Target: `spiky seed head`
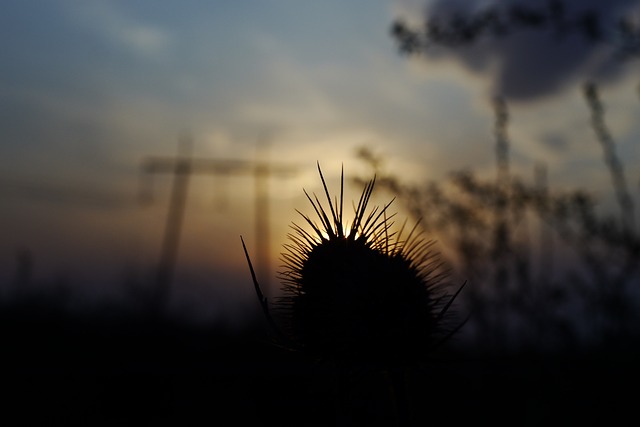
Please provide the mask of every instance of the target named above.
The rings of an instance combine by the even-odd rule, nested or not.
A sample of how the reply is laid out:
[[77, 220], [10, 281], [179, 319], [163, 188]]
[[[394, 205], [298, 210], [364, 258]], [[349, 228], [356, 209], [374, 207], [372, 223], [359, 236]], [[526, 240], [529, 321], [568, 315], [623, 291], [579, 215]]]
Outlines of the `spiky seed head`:
[[367, 209], [375, 182], [375, 178], [366, 185], [355, 209], [355, 217], [350, 226], [346, 226], [343, 217], [344, 174], [341, 180], [340, 200], [333, 203], [319, 165], [318, 167], [328, 204], [328, 209], [323, 207], [317, 196], [312, 197], [305, 192], [320, 221], [317, 225], [310, 217], [298, 211], [312, 231], [308, 231], [294, 223], [282, 257], [284, 263], [279, 273], [283, 286], [283, 295], [276, 306], [285, 323], [285, 333], [302, 350], [314, 356], [347, 364], [397, 365], [418, 362], [446, 332], [444, 315], [452, 300], [446, 301], [440, 263], [431, 251], [431, 242], [425, 241], [415, 226], [405, 237], [402, 228], [396, 233], [391, 232], [393, 215], [386, 215], [391, 202], [382, 208]]

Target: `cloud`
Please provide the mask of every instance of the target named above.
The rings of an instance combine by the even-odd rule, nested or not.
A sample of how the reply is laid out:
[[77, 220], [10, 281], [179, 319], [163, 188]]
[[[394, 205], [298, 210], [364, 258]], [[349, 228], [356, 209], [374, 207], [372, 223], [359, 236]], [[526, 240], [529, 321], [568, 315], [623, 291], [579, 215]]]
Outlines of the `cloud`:
[[520, 0], [487, 1], [433, 0], [425, 3], [424, 14], [429, 43], [422, 51], [428, 61], [454, 61], [476, 74], [488, 77], [492, 93], [502, 95], [514, 100], [530, 100], [552, 94], [562, 89], [571, 81], [589, 79], [610, 80], [619, 76], [625, 64], [617, 56], [621, 50], [619, 26], [620, 20], [637, 18], [640, 5], [639, 0], [613, 0], [605, 2], [597, 0], [574, 0], [539, 2], [528, 2]]
[[168, 33], [159, 27], [141, 21], [133, 17], [116, 7], [114, 3], [98, 1], [85, 1], [81, 2], [71, 1], [69, 9], [69, 13], [74, 16], [77, 23], [86, 25], [91, 31], [101, 35], [115, 44], [131, 51], [136, 54], [152, 57], [163, 53], [171, 46], [171, 38]]

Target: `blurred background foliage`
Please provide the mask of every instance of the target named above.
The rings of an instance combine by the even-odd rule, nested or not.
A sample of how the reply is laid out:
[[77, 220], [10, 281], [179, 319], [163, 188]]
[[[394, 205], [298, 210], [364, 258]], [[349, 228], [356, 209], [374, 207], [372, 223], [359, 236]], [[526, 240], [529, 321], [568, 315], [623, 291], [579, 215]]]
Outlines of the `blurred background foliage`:
[[[548, 165], [539, 161], [532, 172], [525, 173], [510, 166], [511, 150], [519, 141], [512, 141], [509, 134], [509, 102], [542, 95], [544, 86], [525, 93], [497, 77], [494, 89], [497, 93], [491, 101], [494, 113], [493, 134], [495, 157], [495, 177], [482, 176], [470, 169], [452, 171], [447, 179], [418, 185], [405, 183], [401, 176], [385, 169], [385, 156], [366, 146], [356, 153], [378, 177], [379, 185], [398, 197], [412, 215], [438, 243], [445, 258], [451, 266], [454, 280], [468, 280], [470, 284], [464, 294], [464, 309], [471, 313], [471, 320], [466, 327], [467, 343], [486, 351], [573, 351], [591, 348], [633, 348], [640, 337], [640, 238], [637, 225], [636, 196], [640, 177], [634, 164], [629, 171], [617, 152], [615, 138], [607, 124], [606, 110], [597, 78], [615, 75], [640, 54], [640, 25], [634, 14], [616, 16], [615, 11], [632, 9], [632, 2], [618, 2], [609, 9], [591, 1], [579, 5], [559, 0], [533, 3], [519, 2], [489, 3], [476, 7], [462, 8], [460, 3], [432, 2], [425, 4], [424, 14], [410, 19], [398, 18], [390, 28], [400, 54], [428, 63], [445, 55], [457, 56], [463, 65], [477, 72], [492, 54], [510, 56], [518, 42], [522, 50], [531, 47], [531, 55], [552, 65], [555, 50], [570, 38], [579, 56], [600, 49], [606, 59], [591, 72], [595, 79], [584, 78], [581, 89], [594, 143], [600, 145], [603, 163], [610, 178], [609, 194], [596, 194], [588, 183], [573, 189], [557, 189], [548, 184]], [[524, 73], [522, 85], [529, 79], [534, 87], [539, 80], [547, 82], [567, 77], [560, 63], [554, 75], [537, 76], [530, 73], [544, 73], [544, 69], [516, 67]], [[522, 45], [536, 36], [546, 40], [535, 46]], [[605, 197], [615, 200], [616, 207], [605, 206]]]
[[400, 177], [386, 170], [383, 156], [364, 146], [356, 154], [377, 176], [377, 184], [398, 197], [414, 218], [436, 240], [456, 280], [468, 280], [470, 284], [464, 294], [464, 306], [472, 315], [467, 329], [475, 346], [488, 351], [504, 350], [569, 351], [598, 346], [625, 346], [637, 341], [640, 331], [640, 236], [637, 231], [634, 199], [629, 189], [622, 161], [617, 156], [613, 138], [608, 131], [597, 85], [590, 82], [583, 86], [586, 109], [590, 113], [595, 142], [602, 146], [604, 163], [611, 176], [611, 189], [618, 203], [617, 213], [605, 209], [588, 187], [569, 190], [557, 190], [548, 186], [546, 165], [538, 164], [529, 178], [509, 168], [509, 149], [512, 143], [508, 134], [509, 115], [506, 101], [500, 97], [493, 99], [496, 177], [480, 177], [471, 170], [452, 171], [447, 180], [427, 182], [421, 185], [405, 184]]

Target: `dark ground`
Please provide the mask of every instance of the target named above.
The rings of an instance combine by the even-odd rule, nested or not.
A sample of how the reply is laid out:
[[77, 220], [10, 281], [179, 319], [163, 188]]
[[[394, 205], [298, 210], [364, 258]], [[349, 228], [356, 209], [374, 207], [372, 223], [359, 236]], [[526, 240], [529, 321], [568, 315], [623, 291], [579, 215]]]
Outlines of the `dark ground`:
[[[261, 325], [234, 332], [221, 327], [204, 327], [169, 319], [155, 320], [140, 315], [107, 313], [104, 309], [79, 315], [35, 305], [5, 304], [0, 310], [2, 413], [1, 426], [19, 426], [256, 426], [395, 425], [396, 420], [388, 376], [378, 372], [354, 372], [339, 399], [337, 375], [329, 367], [311, 363], [294, 354], [269, 344]], [[478, 355], [471, 351], [444, 351], [422, 369], [415, 369], [407, 374], [411, 425], [427, 426], [476, 425], [533, 426], [548, 425], [606, 426], [636, 425], [639, 377], [638, 351], [621, 349], [614, 351], [593, 351], [576, 354], [518, 355]]]

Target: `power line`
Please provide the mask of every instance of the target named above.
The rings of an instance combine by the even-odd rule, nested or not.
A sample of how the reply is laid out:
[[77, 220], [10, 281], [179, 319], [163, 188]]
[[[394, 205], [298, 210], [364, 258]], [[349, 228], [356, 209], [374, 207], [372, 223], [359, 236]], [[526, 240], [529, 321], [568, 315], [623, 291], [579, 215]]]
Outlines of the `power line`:
[[179, 141], [177, 155], [173, 157], [151, 156], [143, 159], [141, 167], [144, 177], [162, 173], [173, 175], [171, 194], [159, 261], [157, 267], [155, 279], [156, 283], [154, 307], [164, 309], [168, 303], [177, 260], [179, 243], [191, 175], [252, 175], [254, 179], [255, 230], [257, 243], [257, 264], [259, 273], [263, 278], [263, 283], [267, 285], [269, 274], [268, 270], [269, 260], [269, 190], [268, 181], [271, 176], [288, 177], [297, 172], [298, 168], [292, 165], [268, 162], [260, 159], [253, 161], [231, 159], [197, 158], [192, 157], [193, 141], [188, 137], [182, 137]]

